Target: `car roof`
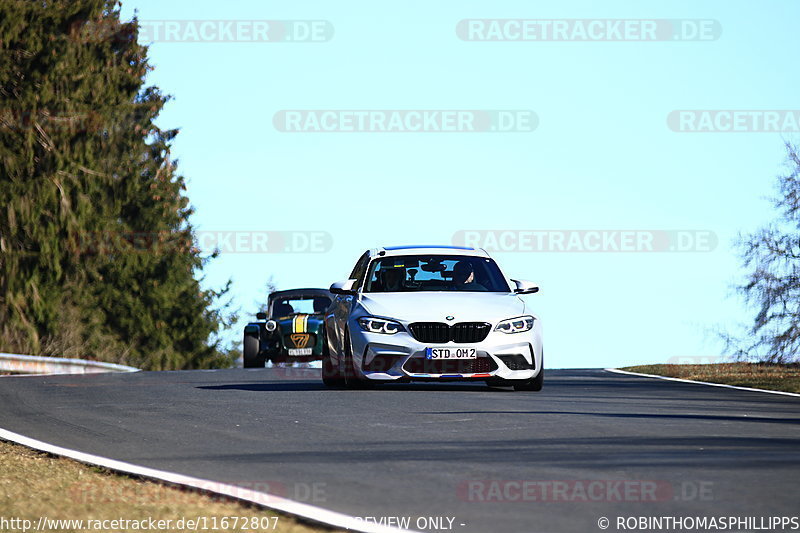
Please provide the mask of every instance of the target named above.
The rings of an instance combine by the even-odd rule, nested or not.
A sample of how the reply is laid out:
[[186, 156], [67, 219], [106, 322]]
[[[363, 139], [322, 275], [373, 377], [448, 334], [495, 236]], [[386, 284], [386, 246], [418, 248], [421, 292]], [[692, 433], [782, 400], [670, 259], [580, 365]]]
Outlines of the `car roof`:
[[413, 255], [456, 255], [488, 257], [486, 250], [469, 247], [449, 245], [406, 245], [404, 246], [389, 246], [372, 250], [370, 255], [375, 256], [390, 256]]
[[292, 297], [305, 297], [324, 296], [332, 299], [332, 294], [328, 289], [316, 288], [301, 288], [299, 289], [292, 289], [272, 292], [269, 296], [270, 301], [277, 298]]

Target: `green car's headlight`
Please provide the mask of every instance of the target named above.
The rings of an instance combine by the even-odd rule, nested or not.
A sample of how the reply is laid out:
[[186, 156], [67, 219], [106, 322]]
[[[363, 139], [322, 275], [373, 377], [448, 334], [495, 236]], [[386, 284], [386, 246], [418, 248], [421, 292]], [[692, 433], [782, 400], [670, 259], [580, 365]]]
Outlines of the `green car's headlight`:
[[534, 317], [527, 315], [501, 321], [496, 327], [494, 331], [499, 331], [507, 334], [525, 332], [531, 330], [534, 324]]
[[372, 333], [388, 334], [390, 335], [395, 334], [401, 331], [404, 331], [404, 327], [398, 322], [390, 320], [372, 317], [363, 317], [358, 319], [358, 322], [362, 330]]

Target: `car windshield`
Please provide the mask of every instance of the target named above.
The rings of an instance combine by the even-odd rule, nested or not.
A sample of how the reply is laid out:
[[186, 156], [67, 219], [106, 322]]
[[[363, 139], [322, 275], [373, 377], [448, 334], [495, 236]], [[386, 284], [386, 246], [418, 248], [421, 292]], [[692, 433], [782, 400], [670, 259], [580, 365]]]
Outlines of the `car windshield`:
[[493, 259], [473, 256], [427, 255], [415, 255], [413, 256], [396, 256], [379, 258], [372, 261], [367, 274], [364, 292], [403, 292], [436, 291], [494, 292], [510, 292], [509, 287]]
[[271, 304], [271, 316], [278, 317], [289, 316], [295, 314], [306, 314], [323, 313], [330, 304], [330, 299], [323, 296], [294, 296], [292, 297], [284, 297], [274, 299]]

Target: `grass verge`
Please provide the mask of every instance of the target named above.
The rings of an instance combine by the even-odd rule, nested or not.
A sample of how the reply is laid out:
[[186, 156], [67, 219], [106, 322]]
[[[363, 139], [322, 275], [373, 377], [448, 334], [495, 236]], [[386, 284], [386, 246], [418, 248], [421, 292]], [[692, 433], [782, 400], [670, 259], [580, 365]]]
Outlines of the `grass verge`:
[[[33, 525], [28, 530], [35, 529], [41, 516], [48, 519], [83, 520], [82, 528], [74, 524], [44, 529], [62, 532], [98, 531], [88, 520], [112, 521], [121, 519], [130, 521], [173, 520], [168, 528], [150, 529], [164, 531], [185, 531], [202, 530], [202, 527], [191, 528], [178, 522], [181, 518], [196, 520], [203, 516], [209, 531], [220, 532], [260, 532], [305, 533], [331, 531], [300, 523], [294, 519], [223, 497], [200, 493], [112, 472], [98, 467], [93, 467], [65, 458], [56, 457], [5, 441], [0, 441], [0, 517], [6, 520], [13, 519], [30, 520]], [[100, 531], [141, 531], [146, 529], [129, 522], [114, 524], [107, 522]], [[0, 530], [23, 530], [19, 521], [16, 528], [13, 523], [0, 524]], [[235, 525], [234, 517], [239, 517]], [[242, 527], [247, 519], [247, 527]]]
[[685, 365], [666, 364], [644, 365], [620, 368], [627, 371], [692, 380], [754, 388], [787, 392], [800, 393], [800, 364], [789, 364], [785, 365], [758, 363], [721, 363], [717, 364]]

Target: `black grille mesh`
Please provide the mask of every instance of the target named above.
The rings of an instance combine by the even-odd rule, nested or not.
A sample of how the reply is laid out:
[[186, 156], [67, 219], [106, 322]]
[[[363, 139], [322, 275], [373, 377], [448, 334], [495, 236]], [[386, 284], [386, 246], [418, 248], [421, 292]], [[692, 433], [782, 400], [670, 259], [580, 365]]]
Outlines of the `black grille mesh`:
[[451, 341], [458, 343], [473, 343], [483, 341], [489, 333], [491, 328], [490, 324], [482, 322], [464, 322], [455, 324], [451, 326], [445, 323], [435, 322], [418, 322], [410, 324], [409, 328], [412, 335], [415, 339], [421, 342], [432, 343], [445, 343]]
[[497, 364], [489, 357], [480, 357], [476, 359], [464, 360], [430, 360], [418, 357], [414, 357], [407, 360], [403, 367], [408, 372], [414, 374], [459, 374], [482, 373], [489, 373], [497, 369]]

